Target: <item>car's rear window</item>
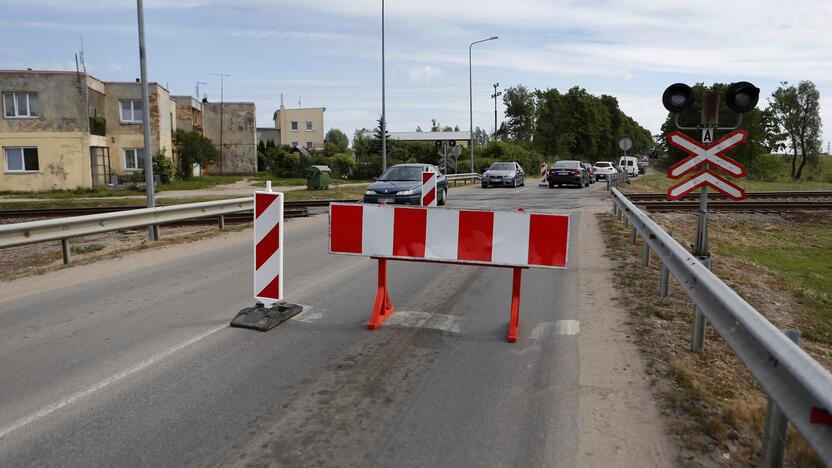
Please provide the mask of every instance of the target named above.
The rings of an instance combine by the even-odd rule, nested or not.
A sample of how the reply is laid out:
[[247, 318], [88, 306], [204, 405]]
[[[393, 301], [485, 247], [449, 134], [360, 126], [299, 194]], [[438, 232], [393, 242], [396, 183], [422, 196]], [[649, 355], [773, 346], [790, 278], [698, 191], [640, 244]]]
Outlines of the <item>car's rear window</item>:
[[600, 167], [609, 167], [612, 165], [608, 162], [597, 162], [596, 161], [595, 166]]
[[580, 162], [576, 161], [557, 161], [554, 166], [554, 167], [559, 168], [580, 168]]

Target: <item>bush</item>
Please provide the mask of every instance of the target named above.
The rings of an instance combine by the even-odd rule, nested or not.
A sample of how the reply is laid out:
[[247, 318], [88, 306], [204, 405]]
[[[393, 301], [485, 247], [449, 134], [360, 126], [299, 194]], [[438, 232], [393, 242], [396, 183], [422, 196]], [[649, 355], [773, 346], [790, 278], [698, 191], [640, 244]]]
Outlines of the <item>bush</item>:
[[195, 131], [188, 132], [182, 129], [177, 129], [174, 134], [173, 140], [174, 144], [174, 155], [178, 158], [177, 173], [179, 178], [185, 180], [191, 178], [193, 173], [193, 165], [198, 164], [203, 167], [216, 161], [219, 159], [219, 152], [211, 140], [207, 138]]
[[350, 177], [356, 167], [356, 163], [351, 154], [347, 153], [337, 153], [330, 160], [330, 165], [333, 171], [333, 175], [336, 177], [343, 178]]
[[269, 172], [279, 178], [303, 177], [303, 168], [307, 166], [305, 160], [311, 159], [306, 157], [302, 157], [285, 144], [277, 147], [267, 149], [264, 154]]
[[173, 162], [166, 156], [166, 149], [162, 149], [162, 151], [153, 156], [152, 162], [154, 175], [160, 177], [161, 182], [165, 184], [169, 183], [173, 180], [174, 172]]

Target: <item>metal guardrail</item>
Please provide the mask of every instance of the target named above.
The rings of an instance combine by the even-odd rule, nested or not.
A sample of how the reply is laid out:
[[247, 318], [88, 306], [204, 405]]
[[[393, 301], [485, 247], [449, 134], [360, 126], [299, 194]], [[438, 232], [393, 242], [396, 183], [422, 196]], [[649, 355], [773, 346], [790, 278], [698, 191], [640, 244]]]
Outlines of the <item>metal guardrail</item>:
[[629, 178], [628, 174], [625, 170], [624, 172], [617, 172], [608, 176], [606, 179], [607, 185], [608, 190], [614, 187], [619, 187], [625, 184], [629, 183]]
[[[812, 420], [832, 411], [832, 374], [824, 368], [715, 275], [692, 254], [686, 250], [618, 190], [613, 187], [611, 193], [614, 203], [614, 213], [632, 227], [630, 243], [635, 243], [637, 233], [644, 239], [646, 258], [652, 250], [663, 264], [662, 295], [666, 286], [665, 269], [669, 272], [765, 390], [770, 399], [768, 421], [776, 421], [780, 411], [797, 429], [821, 460], [832, 467], [832, 425]], [[763, 466], [779, 466], [773, 451], [769, 441], [779, 438], [772, 436], [773, 431], [781, 432], [772, 425], [766, 428], [766, 445]], [[782, 446], [779, 461], [782, 465]]]
[[69, 238], [120, 230], [151, 226], [208, 216], [219, 216], [219, 224], [222, 229], [224, 222], [223, 215], [243, 211], [253, 210], [253, 197], [176, 205], [70, 217], [37, 221], [0, 225], [0, 248], [10, 247], [57, 240], [61, 240], [65, 263], [69, 263]]
[[456, 187], [458, 181], [461, 181], [467, 184], [469, 180], [475, 183], [482, 180], [482, 175], [477, 173], [461, 173], [459, 174], [449, 174], [445, 176], [448, 182], [452, 182], [454, 187]]

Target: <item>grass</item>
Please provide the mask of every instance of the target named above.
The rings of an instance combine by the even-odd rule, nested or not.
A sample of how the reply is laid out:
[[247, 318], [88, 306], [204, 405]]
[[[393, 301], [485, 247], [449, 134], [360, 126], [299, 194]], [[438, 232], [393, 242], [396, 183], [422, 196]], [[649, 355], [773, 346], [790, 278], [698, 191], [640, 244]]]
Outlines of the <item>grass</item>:
[[196, 177], [186, 180], [177, 180], [166, 184], [162, 184], [157, 187], [157, 191], [184, 190], [192, 190], [203, 189], [221, 185], [231, 184], [246, 179], [246, 177], [240, 176], [209, 175]]
[[8, 196], [12, 198], [27, 198], [38, 199], [61, 200], [69, 200], [79, 198], [100, 198], [121, 197], [133, 195], [144, 195], [145, 192], [133, 190], [111, 190], [101, 187], [93, 188], [80, 188], [72, 190], [53, 190], [38, 192], [0, 191], [0, 196]]
[[326, 190], [301, 190], [285, 192], [286, 200], [308, 200], [331, 199], [345, 199], [356, 200], [361, 198], [366, 190], [366, 185], [360, 186], [338, 187], [332, 187]]
[[811, 220], [804, 222], [791, 222], [784, 226], [761, 225], [757, 223], [737, 223], [730, 227], [737, 234], [727, 241], [723, 240], [716, 244], [716, 251], [722, 255], [736, 257], [763, 268], [794, 291], [799, 303], [803, 304], [809, 312], [802, 314], [803, 322], [800, 327], [804, 336], [809, 339], [832, 345], [832, 221], [827, 218], [825, 221]]
[[106, 247], [102, 244], [92, 243], [93, 244], [72, 245], [71, 249], [72, 253], [79, 254], [83, 254], [90, 253], [102, 250]]
[[[749, 169], [749, 176], [739, 179], [739, 185], [743, 187], [748, 191], [793, 191], [832, 190], [832, 157], [828, 156], [823, 157], [820, 165], [814, 169], [806, 167], [801, 180], [797, 181], [790, 178], [790, 163], [788, 159], [774, 156], [765, 156], [769, 164], [765, 175], [756, 174], [753, 167]], [[664, 172], [638, 177], [624, 191], [631, 192], [663, 192], [680, 181], [669, 178]]]

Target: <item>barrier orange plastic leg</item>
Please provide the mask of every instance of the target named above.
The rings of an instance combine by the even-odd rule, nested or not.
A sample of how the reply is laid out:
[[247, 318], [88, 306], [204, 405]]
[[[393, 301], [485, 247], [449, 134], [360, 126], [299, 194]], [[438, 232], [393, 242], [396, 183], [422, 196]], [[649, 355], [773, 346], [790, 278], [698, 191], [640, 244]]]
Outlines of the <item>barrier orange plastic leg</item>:
[[368, 329], [373, 330], [379, 327], [395, 310], [391, 302], [387, 287], [387, 273], [386, 269], [387, 259], [378, 259], [378, 288], [372, 312], [371, 318], [367, 325]]
[[511, 315], [508, 334], [507, 338], [508, 342], [513, 343], [517, 341], [517, 337], [519, 325], [519, 313], [521, 284], [521, 276], [522, 268], [513, 268], [513, 275], [512, 296], [511, 305]]

